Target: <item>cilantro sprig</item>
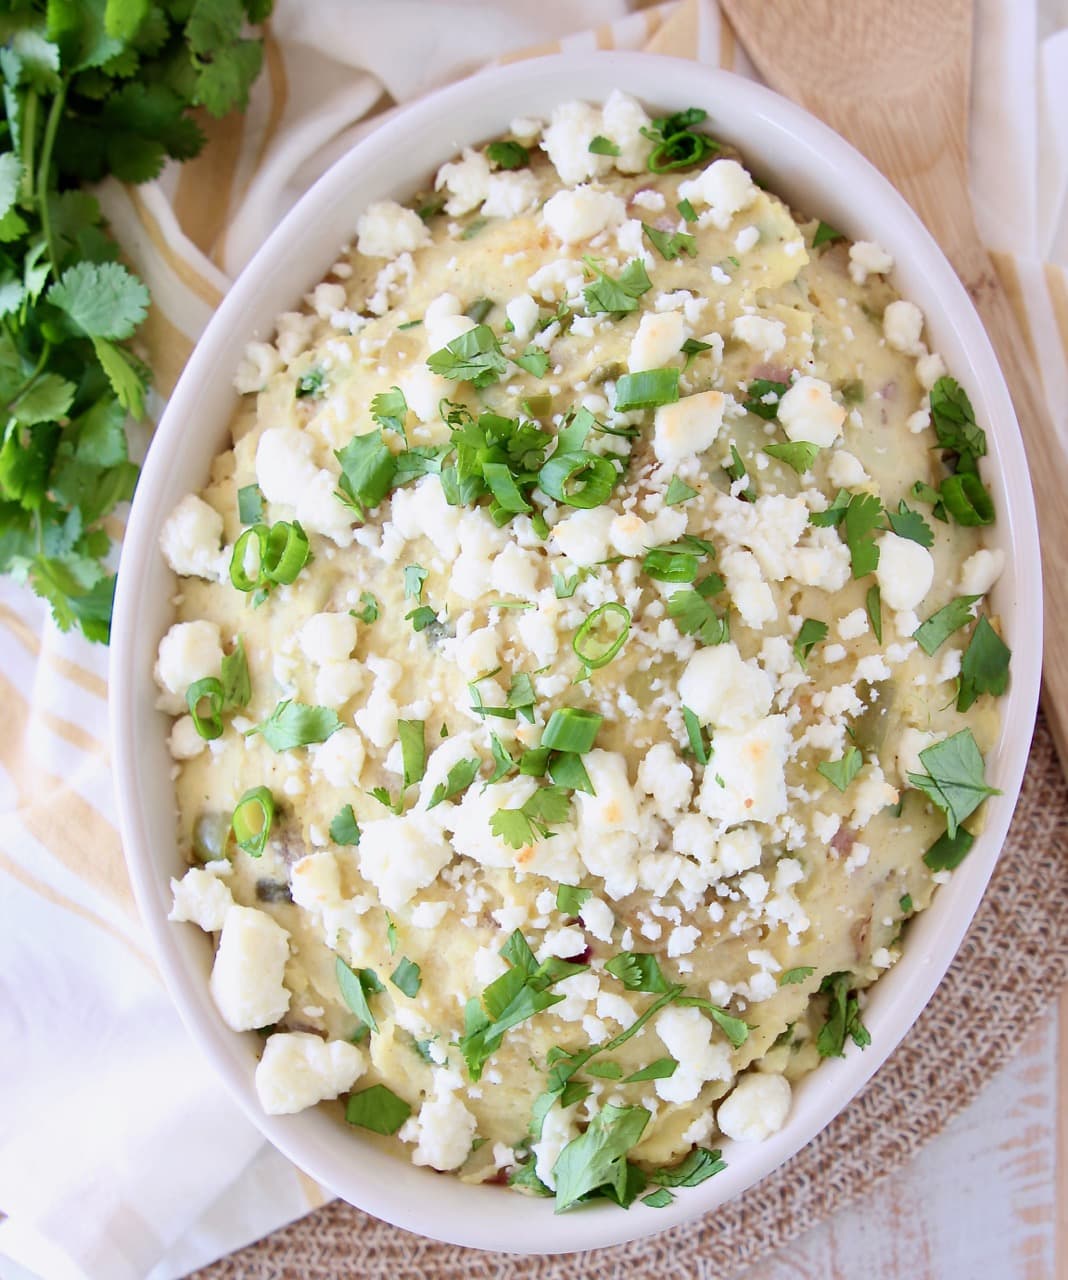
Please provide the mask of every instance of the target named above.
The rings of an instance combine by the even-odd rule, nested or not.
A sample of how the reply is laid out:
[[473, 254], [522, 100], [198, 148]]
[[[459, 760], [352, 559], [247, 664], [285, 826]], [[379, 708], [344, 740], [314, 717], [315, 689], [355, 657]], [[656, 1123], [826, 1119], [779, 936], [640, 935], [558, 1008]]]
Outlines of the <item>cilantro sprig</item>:
[[218, 116], [243, 105], [262, 62], [262, 43], [243, 34], [246, 21], [260, 22], [270, 13], [270, 0], [194, 0], [112, 0], [74, 5], [31, 0], [5, 10], [0, 139], [0, 401], [5, 407], [0, 459], [0, 571], [26, 583], [50, 604], [55, 622], [64, 632], [76, 626], [92, 641], [108, 642], [115, 577], [108, 564], [112, 541], [103, 523], [118, 504], [131, 498], [138, 471], [128, 454], [125, 420], [143, 417], [149, 372], [127, 345], [145, 318], [150, 297], [143, 283], [118, 261], [118, 248], [108, 236], [97, 200], [79, 186], [113, 175], [123, 182], [140, 183], [157, 177], [168, 158], [184, 161], [197, 154], [206, 140], [193, 113], [199, 106]]

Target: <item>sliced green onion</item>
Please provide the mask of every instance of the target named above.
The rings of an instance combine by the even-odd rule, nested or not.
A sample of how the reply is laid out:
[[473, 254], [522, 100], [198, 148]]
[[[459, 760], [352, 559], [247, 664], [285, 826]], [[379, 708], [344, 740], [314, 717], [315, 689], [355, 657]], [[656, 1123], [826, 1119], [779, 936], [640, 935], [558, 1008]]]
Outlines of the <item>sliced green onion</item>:
[[961, 471], [945, 479], [940, 488], [941, 496], [950, 515], [962, 526], [978, 526], [992, 524], [995, 518], [993, 501], [978, 475], [973, 472]]
[[706, 135], [685, 130], [665, 138], [655, 146], [647, 162], [648, 169], [655, 173], [662, 173], [689, 168], [701, 163], [705, 156], [720, 149], [718, 144]]
[[554, 710], [542, 734], [541, 743], [542, 748], [573, 753], [579, 756], [591, 750], [603, 720], [600, 714], [585, 709], [564, 707]]
[[523, 497], [507, 464], [499, 462], [485, 462], [482, 466], [483, 476], [494, 497], [502, 510], [508, 513], [529, 513], [533, 508]]
[[616, 468], [608, 459], [579, 449], [574, 452], [555, 453], [541, 468], [538, 478], [539, 487], [550, 497], [572, 507], [587, 509], [602, 505], [608, 500], [618, 475]]
[[[242, 532], [233, 548], [229, 570], [231, 582], [236, 589], [246, 593], [255, 589], [259, 584], [262, 571], [262, 563], [266, 550], [268, 534], [267, 525], [256, 524]], [[250, 576], [246, 566], [247, 553], [249, 545], [254, 542], [257, 547], [257, 555], [255, 577]]]
[[231, 820], [231, 825], [237, 845], [251, 856], [258, 857], [263, 853], [273, 823], [274, 813], [274, 801], [271, 791], [265, 786], [259, 786], [245, 792], [235, 808]]
[[307, 561], [309, 552], [308, 538], [300, 524], [296, 520], [292, 522], [280, 522], [271, 527], [263, 560], [263, 574], [269, 581], [280, 584], [289, 584], [293, 582]]
[[621, 375], [616, 385], [616, 397], [615, 408], [617, 412], [654, 407], [679, 401], [679, 370], [675, 368], [663, 368]]
[[[203, 739], [210, 741], [219, 738], [223, 731], [222, 713], [224, 702], [224, 693], [221, 681], [214, 677], [207, 677], [196, 681], [187, 689], [186, 703], [198, 735]], [[209, 706], [207, 714], [202, 716], [200, 712], [200, 702], [206, 698]]]
[[[574, 651], [587, 670], [603, 667], [615, 657], [622, 647], [629, 633], [631, 622], [630, 610], [617, 602], [609, 601], [593, 610], [587, 617], [573, 638], [572, 645]], [[606, 642], [600, 641], [595, 633], [603, 625], [611, 631], [615, 627], [615, 634]]]
[[676, 551], [669, 548], [652, 548], [646, 555], [643, 561], [643, 570], [648, 576], [657, 580], [673, 583], [691, 583], [695, 581], [699, 570], [699, 560], [696, 554]]
[[[308, 538], [299, 522], [279, 522], [272, 526], [256, 524], [243, 531], [234, 546], [229, 570], [231, 581], [235, 588], [245, 593], [274, 584], [292, 584], [310, 556]], [[248, 548], [253, 543], [257, 549], [257, 561], [254, 577], [249, 571], [246, 563]]]

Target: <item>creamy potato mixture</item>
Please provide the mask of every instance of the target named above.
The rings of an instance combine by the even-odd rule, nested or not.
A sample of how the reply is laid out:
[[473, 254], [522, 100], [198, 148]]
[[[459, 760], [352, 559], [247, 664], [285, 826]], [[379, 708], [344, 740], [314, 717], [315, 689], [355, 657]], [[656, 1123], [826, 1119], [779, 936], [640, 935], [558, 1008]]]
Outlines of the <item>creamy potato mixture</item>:
[[444, 165], [426, 199], [369, 206], [330, 275], [241, 364], [232, 439], [201, 495], [186, 497], [166, 522], [161, 550], [180, 580], [175, 623], [160, 644], [157, 677], [171, 715], [181, 843], [194, 867], [175, 886], [175, 918], [217, 935], [211, 990], [224, 1021], [264, 1037], [256, 1086], [265, 1111], [286, 1114], [328, 1099], [348, 1121], [432, 1168], [556, 1197], [559, 1210], [595, 1196], [658, 1205], [721, 1168], [718, 1140], [758, 1141], [783, 1126], [796, 1079], [867, 1038], [864, 990], [900, 957], [903, 928], [969, 851], [1010, 657], [983, 605], [1004, 557], [982, 547], [980, 528], [995, 516], [978, 468], [987, 445], [964, 394], [924, 341], [922, 314], [889, 284], [890, 255], [796, 214], [702, 130], [700, 111], [656, 121], [619, 92], [602, 107], [572, 102]]

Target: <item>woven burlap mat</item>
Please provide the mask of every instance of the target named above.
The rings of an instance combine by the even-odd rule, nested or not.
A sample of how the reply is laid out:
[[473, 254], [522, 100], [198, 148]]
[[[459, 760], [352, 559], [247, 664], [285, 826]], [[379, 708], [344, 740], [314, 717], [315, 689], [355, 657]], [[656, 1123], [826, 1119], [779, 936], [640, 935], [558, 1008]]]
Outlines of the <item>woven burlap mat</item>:
[[503, 1256], [431, 1242], [382, 1223], [345, 1204], [333, 1202], [263, 1240], [195, 1274], [197, 1280], [487, 1280], [560, 1280], [581, 1275], [584, 1280], [721, 1280], [780, 1247], [859, 1196], [903, 1164], [964, 1108], [1021, 1044], [1020, 1031], [1042, 1016], [1068, 977], [1068, 932], [1061, 919], [1068, 904], [1068, 795], [1047, 728], [1040, 717], [1015, 819], [993, 880], [955, 962], [913, 1031], [863, 1092], [838, 1119], [784, 1167], [713, 1215], [646, 1240], [579, 1256], [528, 1258]]

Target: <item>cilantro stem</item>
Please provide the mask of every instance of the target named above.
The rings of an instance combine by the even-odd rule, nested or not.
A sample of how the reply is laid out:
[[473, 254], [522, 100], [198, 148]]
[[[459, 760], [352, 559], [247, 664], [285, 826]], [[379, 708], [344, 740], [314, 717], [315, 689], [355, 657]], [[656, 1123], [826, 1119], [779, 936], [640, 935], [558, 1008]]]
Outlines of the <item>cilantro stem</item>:
[[25, 205], [31, 204], [34, 196], [34, 152], [36, 144], [36, 128], [39, 98], [36, 90], [31, 89], [26, 96], [22, 122], [22, 172], [20, 200]]
[[59, 279], [59, 264], [52, 233], [48, 197], [48, 191], [53, 149], [65, 102], [68, 82], [64, 79], [53, 99], [46, 123], [37, 178], [37, 199], [41, 222], [53, 275]]
[[32, 387], [43, 373], [52, 348], [51, 342], [45, 341], [35, 367], [31, 373], [20, 385], [5, 407], [5, 413], [10, 414], [17, 403]]

